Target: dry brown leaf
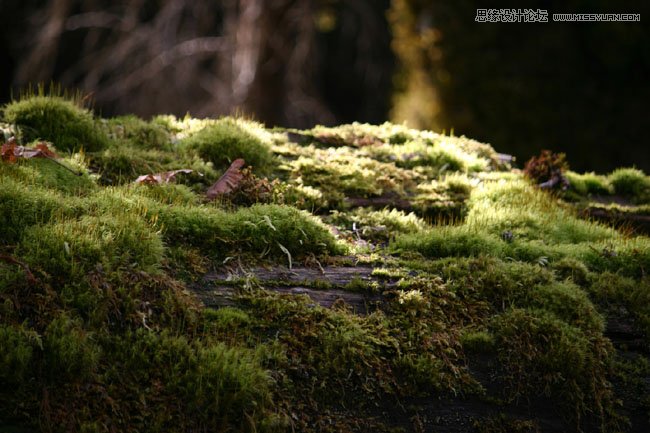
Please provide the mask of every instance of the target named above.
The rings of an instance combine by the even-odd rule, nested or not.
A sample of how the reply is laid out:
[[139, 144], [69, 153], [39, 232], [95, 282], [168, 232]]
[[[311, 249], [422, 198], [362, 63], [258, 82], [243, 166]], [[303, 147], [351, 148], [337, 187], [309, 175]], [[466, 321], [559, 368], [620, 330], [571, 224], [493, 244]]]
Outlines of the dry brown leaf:
[[50, 150], [45, 142], [38, 143], [35, 147], [31, 148], [23, 146], [17, 146], [15, 138], [13, 137], [3, 144], [0, 153], [3, 161], [10, 163], [14, 163], [17, 159], [22, 158], [26, 159], [38, 157], [43, 158], [57, 158], [58, 156]]
[[182, 173], [188, 174], [193, 172], [195, 170], [189, 169], [180, 169], [154, 174], [150, 174], [139, 176], [135, 181], [135, 183], [152, 185], [157, 184], [168, 183], [174, 181], [177, 174]]
[[242, 180], [243, 176], [240, 170], [246, 162], [240, 158], [233, 161], [230, 166], [226, 171], [208, 190], [206, 194], [208, 198], [212, 200], [221, 195], [231, 193]]
[[14, 163], [16, 160], [15, 152], [16, 146], [15, 138], [11, 137], [7, 142], [3, 144], [0, 150], [0, 154], [3, 162]]

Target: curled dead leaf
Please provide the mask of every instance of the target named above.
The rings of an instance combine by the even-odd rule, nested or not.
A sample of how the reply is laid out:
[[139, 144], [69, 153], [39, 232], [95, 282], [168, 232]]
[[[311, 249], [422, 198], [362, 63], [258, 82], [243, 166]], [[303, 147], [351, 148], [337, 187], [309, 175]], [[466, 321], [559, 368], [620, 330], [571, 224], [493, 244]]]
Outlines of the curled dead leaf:
[[208, 190], [206, 194], [208, 198], [212, 200], [221, 195], [227, 194], [233, 191], [241, 181], [243, 177], [240, 170], [246, 162], [240, 158], [233, 161], [230, 166], [226, 171]]
[[173, 182], [175, 179], [177, 174], [182, 173], [189, 174], [195, 171], [191, 169], [180, 169], [176, 170], [154, 174], [140, 175], [135, 181], [135, 183], [142, 184], [147, 184], [152, 185]]
[[38, 157], [41, 158], [48, 158], [53, 159], [59, 156], [49, 149], [46, 142], [41, 142], [35, 145], [35, 147], [31, 148], [23, 146], [18, 146], [14, 137], [11, 137], [7, 142], [3, 144], [0, 150], [2, 161], [10, 163], [14, 163], [20, 158], [26, 159]]

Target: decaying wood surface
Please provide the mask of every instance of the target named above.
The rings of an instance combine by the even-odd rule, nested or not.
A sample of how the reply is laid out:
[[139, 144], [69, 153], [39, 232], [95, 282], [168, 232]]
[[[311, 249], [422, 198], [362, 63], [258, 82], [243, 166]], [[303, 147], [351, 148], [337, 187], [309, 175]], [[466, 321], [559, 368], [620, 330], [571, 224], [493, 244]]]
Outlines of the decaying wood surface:
[[[194, 286], [194, 291], [206, 307], [214, 308], [237, 305], [237, 297], [241, 289], [236, 281], [246, 282], [246, 278], [254, 279], [263, 288], [271, 292], [288, 295], [306, 295], [316, 304], [329, 309], [336, 304], [344, 303], [358, 314], [366, 314], [378, 306], [382, 301], [381, 292], [394, 286], [394, 281], [384, 281], [372, 276], [373, 267], [365, 266], [310, 268], [306, 267], [295, 267], [291, 269], [281, 266], [271, 268], [260, 267], [247, 270], [224, 270], [206, 274], [202, 281]], [[346, 286], [357, 279], [366, 282], [377, 282], [381, 288], [377, 293], [362, 293], [355, 291], [344, 290]]]

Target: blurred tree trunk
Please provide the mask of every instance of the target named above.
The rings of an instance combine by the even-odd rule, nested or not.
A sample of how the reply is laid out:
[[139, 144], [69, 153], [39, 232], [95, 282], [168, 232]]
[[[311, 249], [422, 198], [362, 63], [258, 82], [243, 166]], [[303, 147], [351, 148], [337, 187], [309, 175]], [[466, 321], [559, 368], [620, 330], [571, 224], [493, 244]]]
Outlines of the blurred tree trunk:
[[[23, 20], [13, 34], [22, 36], [6, 42], [16, 64], [12, 79], [13, 89], [20, 89], [31, 83], [54, 80], [66, 88], [77, 88], [93, 95], [95, 106], [106, 114], [133, 113], [146, 117], [162, 111], [182, 115], [189, 111], [196, 116], [215, 116], [234, 113], [252, 116], [267, 123], [299, 127], [353, 120], [380, 121], [386, 118], [392, 70], [392, 55], [389, 48], [390, 35], [384, 15], [389, 0], [348, 2], [336, 0], [226, 0], [219, 2], [188, 0], [55, 0], [45, 5], [37, 1], [24, 9], [18, 19]], [[324, 10], [332, 15], [334, 24], [325, 30], [316, 25]], [[329, 57], [345, 54], [346, 63], [331, 66]], [[347, 110], [350, 105], [369, 112], [365, 118]], [[345, 86], [353, 91], [331, 92], [331, 84]], [[365, 70], [347, 59], [357, 57], [369, 69]], [[340, 45], [333, 46], [323, 40], [339, 36]], [[0, 12], [17, 12], [0, 1]], [[381, 46], [372, 45], [373, 41], [381, 41]], [[368, 70], [379, 71], [369, 75]]]

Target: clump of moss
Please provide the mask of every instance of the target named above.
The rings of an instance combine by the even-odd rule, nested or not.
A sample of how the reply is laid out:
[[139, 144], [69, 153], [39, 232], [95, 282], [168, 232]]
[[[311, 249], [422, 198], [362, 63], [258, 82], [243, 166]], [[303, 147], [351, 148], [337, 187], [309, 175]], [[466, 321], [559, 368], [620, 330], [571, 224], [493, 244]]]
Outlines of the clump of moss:
[[10, 245], [18, 242], [25, 231], [34, 226], [48, 223], [54, 216], [63, 215], [69, 215], [73, 213], [73, 204], [58, 192], [27, 185], [9, 178], [2, 178], [2, 188], [0, 188], [0, 225], [2, 229], [2, 235], [0, 239], [0, 244]]
[[53, 277], [63, 280], [82, 277], [99, 266], [104, 271], [109, 272], [122, 268], [155, 271], [162, 259], [163, 245], [159, 235], [152, 230], [138, 217], [126, 214], [121, 215], [84, 216], [77, 220], [66, 219], [41, 226], [35, 227], [26, 232], [18, 248], [18, 253], [35, 268], [43, 270]]
[[253, 167], [256, 173], [269, 173], [276, 164], [268, 143], [263, 142], [259, 137], [249, 132], [232, 118], [222, 118], [213, 123], [207, 125], [197, 132], [182, 140], [181, 145], [189, 150], [197, 152], [204, 160], [212, 162], [217, 168], [227, 168], [235, 159], [243, 158], [247, 164]]
[[157, 122], [147, 122], [133, 115], [121, 116], [110, 119], [105, 123], [112, 138], [126, 141], [131, 146], [148, 150], [154, 149], [161, 150], [172, 150], [171, 139], [170, 134], [164, 126]]
[[472, 353], [482, 353], [493, 352], [495, 345], [495, 339], [493, 335], [486, 331], [479, 331], [470, 329], [461, 334], [460, 338], [464, 351]]
[[598, 175], [592, 172], [581, 174], [570, 171], [566, 171], [565, 175], [569, 181], [571, 189], [581, 196], [586, 196], [590, 194], [598, 194], [607, 195], [611, 194], [612, 190], [609, 179], [605, 176]]
[[82, 149], [92, 152], [100, 150], [108, 146], [110, 140], [100, 128], [96, 125], [91, 112], [79, 106], [74, 102], [58, 96], [51, 96], [37, 95], [7, 104], [3, 110], [4, 120], [19, 127], [23, 141], [27, 142], [39, 139], [52, 142], [56, 148], [63, 151], [76, 152]]
[[636, 323], [636, 328], [642, 332], [646, 341], [650, 342], [650, 279], [646, 276], [639, 281], [635, 279], [611, 272], [605, 272], [590, 279], [591, 284], [587, 288], [593, 298], [606, 312], [617, 320], [626, 320], [631, 317]]
[[609, 176], [609, 180], [616, 194], [632, 198], [638, 203], [644, 203], [650, 200], [650, 181], [643, 171], [632, 168], [621, 168], [612, 172]]
[[114, 212], [122, 208], [139, 215], [143, 217], [159, 230], [166, 242], [199, 248], [204, 253], [214, 258], [218, 257], [222, 259], [231, 254], [253, 254], [260, 258], [271, 257], [290, 261], [310, 255], [335, 254], [342, 253], [345, 249], [320, 220], [304, 211], [285, 205], [257, 204], [247, 208], [240, 208], [235, 211], [227, 211], [215, 207], [202, 205], [196, 206], [177, 203], [173, 206], [165, 206], [155, 200], [145, 197], [151, 193], [142, 194], [138, 189], [120, 189], [106, 191], [91, 198], [89, 206], [99, 213]]
[[145, 174], [153, 174], [163, 171], [163, 164], [160, 159], [168, 156], [159, 154], [154, 151], [144, 151], [123, 146], [114, 146], [101, 153], [93, 156], [91, 160], [91, 166], [98, 171], [100, 176], [99, 181], [105, 185], [118, 185], [134, 181], [139, 176]]
[[29, 376], [33, 367], [32, 363], [42, 346], [42, 341], [40, 336], [35, 332], [22, 325], [17, 326], [6, 324], [0, 324], [0, 381], [12, 384], [18, 384]]
[[591, 412], [604, 424], [606, 420], [606, 411], [614, 406], [613, 396], [608, 378], [613, 348], [608, 340], [601, 336], [580, 330], [557, 318], [554, 314], [540, 310], [511, 309], [493, 320], [492, 329], [496, 337], [497, 352], [506, 372], [505, 378], [509, 385], [508, 393], [511, 398], [529, 396], [541, 388], [547, 396], [558, 399], [567, 416], [571, 417], [579, 427], [582, 417]]
[[[96, 190], [97, 186], [94, 180], [88, 173], [83, 166], [78, 164], [72, 165], [76, 161], [68, 160], [64, 160], [60, 163], [66, 165], [66, 168], [49, 159], [43, 158], [33, 158], [25, 160], [19, 160], [14, 164], [0, 164], [0, 178], [10, 178], [18, 180], [26, 184], [32, 185], [36, 188], [47, 188], [71, 195], [84, 195]], [[72, 172], [76, 170], [76, 174]]]
[[365, 240], [376, 242], [386, 242], [393, 238], [400, 233], [417, 233], [424, 230], [427, 226], [426, 222], [412, 213], [408, 213], [394, 209], [374, 210], [370, 208], [358, 208], [352, 211], [344, 212], [333, 210], [328, 220], [344, 231], [348, 232], [351, 237], [358, 236]]
[[44, 333], [43, 346], [45, 357], [45, 364], [48, 368], [48, 373], [51, 381], [60, 381], [81, 380], [89, 378], [97, 370], [102, 348], [94, 340], [93, 335], [82, 328], [80, 321], [61, 314], [49, 323]]

